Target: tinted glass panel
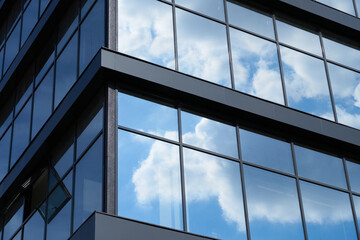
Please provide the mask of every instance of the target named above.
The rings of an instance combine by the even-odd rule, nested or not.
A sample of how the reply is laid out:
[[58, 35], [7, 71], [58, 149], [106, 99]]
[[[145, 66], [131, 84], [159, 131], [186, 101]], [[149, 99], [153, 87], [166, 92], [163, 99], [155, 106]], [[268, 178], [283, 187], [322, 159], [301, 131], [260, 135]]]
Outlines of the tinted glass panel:
[[49, 49], [50, 52], [48, 54], [40, 54], [40, 55], [37, 61], [37, 71], [35, 79], [35, 85], [37, 86], [42, 79], [46, 74], [52, 64], [53, 64], [55, 55], [53, 49]]
[[179, 147], [171, 144], [119, 130], [118, 137], [118, 215], [182, 230], [182, 212], [180, 180], [180, 170]]
[[352, 1], [350, 0], [340, 0], [342, 1], [336, 0], [315, 0], [329, 6], [333, 7], [334, 8], [350, 14], [353, 15], [355, 15], [354, 6]]
[[19, 228], [23, 221], [23, 211], [24, 207], [22, 203], [20, 202], [15, 203], [16, 206], [13, 206], [10, 211], [6, 215], [6, 221], [4, 225], [3, 236], [3, 240], [9, 240], [12, 235], [15, 234], [16, 230]]
[[40, 13], [42, 14], [46, 8], [48, 4], [50, 1], [51, 0], [40, 0]]
[[357, 221], [359, 225], [360, 222], [360, 197], [358, 196], [353, 195], [353, 199], [355, 211], [357, 216]]
[[274, 39], [274, 30], [273, 21], [271, 17], [256, 12], [233, 3], [227, 2], [228, 13], [229, 23], [241, 28], [254, 32], [269, 38]]
[[63, 183], [60, 183], [51, 194], [48, 199], [48, 203], [47, 216], [48, 221], [51, 221], [58, 213], [64, 206], [68, 201], [70, 199], [68, 191]]
[[238, 163], [230, 161], [185, 148], [184, 151], [184, 165], [185, 183], [188, 230], [191, 232], [214, 237], [221, 239], [246, 239], [246, 233], [242, 197], [240, 173], [240, 167]]
[[75, 30], [78, 24], [78, 1], [72, 1], [72, 2], [69, 6], [63, 18], [59, 22], [57, 34], [58, 34], [57, 38], [58, 44], [57, 48], [58, 52], [60, 52]]
[[242, 158], [245, 161], [253, 162], [254, 163], [286, 172], [293, 173], [294, 171], [292, 159], [291, 147], [290, 144], [276, 139], [244, 130], [240, 130], [240, 138]]
[[279, 64], [277, 54], [276, 44], [232, 28], [230, 30], [231, 39], [232, 55], [234, 71], [235, 85], [236, 89], [249, 94], [272, 101], [282, 104], [284, 103], [284, 98], [282, 88], [281, 78], [279, 68]]
[[168, 138], [178, 142], [177, 110], [169, 107], [135, 97], [120, 93], [118, 95], [118, 123], [119, 125], [131, 128], [167, 138]]
[[217, 18], [223, 21], [225, 20], [224, 17], [224, 5], [223, 0], [175, 0], [175, 3], [183, 6], [192, 10], [196, 11], [214, 18]]
[[244, 165], [244, 170], [248, 211], [250, 223], [251, 235], [251, 239], [274, 239], [278, 240], [282, 239], [286, 240], [291, 239], [304, 239], [304, 235], [303, 231], [296, 185], [295, 179], [290, 178], [248, 166]]
[[23, 24], [22, 29], [21, 42], [21, 46], [25, 42], [28, 37], [30, 33], [34, 27], [38, 19], [38, 14], [39, 0], [31, 0], [23, 15], [22, 25]]
[[59, 141], [59, 144], [57, 144], [55, 149], [53, 153], [53, 157], [51, 158], [51, 162], [60, 178], [64, 176], [64, 175], [72, 165], [73, 164], [74, 154], [74, 148], [73, 141], [74, 137], [73, 134], [73, 130], [71, 127], [70, 130], [64, 134], [64, 138]]
[[96, 0], [81, 0], [81, 17], [84, 18], [86, 14], [89, 10], [92, 5], [95, 1]]
[[17, 54], [19, 50], [20, 36], [20, 20], [8, 39], [6, 43], [6, 48], [5, 52], [6, 52], [4, 60], [4, 72], [7, 70], [10, 65]]
[[16, 95], [15, 115], [17, 115], [31, 95], [33, 90], [32, 71], [27, 71], [23, 76], [23, 77], [17, 88]]
[[309, 240], [327, 240], [350, 239], [357, 239], [355, 229], [354, 220], [350, 205], [349, 195], [341, 192], [318, 186], [317, 185], [305, 182], [300, 182], [302, 196], [307, 229]]
[[318, 116], [333, 120], [334, 118], [330, 98], [328, 85], [325, 72], [324, 62], [320, 60], [290, 49], [289, 48], [281, 47], [281, 54], [288, 100], [289, 106]]
[[1, 181], [8, 171], [9, 162], [10, 152], [11, 134], [11, 127], [0, 140], [0, 183]]
[[[360, 193], [360, 166], [359, 164], [354, 162], [346, 161], [348, 176], [349, 174], [349, 179], [352, 192], [353, 191]], [[360, 215], [360, 212], [359, 213]]]
[[305, 177], [311, 179], [328, 184], [343, 188], [347, 188], [344, 171], [342, 159], [335, 157], [309, 149], [294, 145], [296, 160], [298, 171], [299, 176]]
[[179, 70], [185, 73], [219, 84], [229, 87], [231, 86], [229, 66], [229, 60], [226, 33], [226, 29], [224, 25], [215, 22], [190, 13], [179, 9], [176, 10], [177, 32], [178, 51], [179, 63]]
[[3, 60], [4, 58], [4, 49], [3, 47], [0, 51], [0, 79], [2, 75]]
[[167, 67], [174, 69], [174, 48], [173, 31], [172, 10], [171, 6], [157, 1], [141, 0], [119, 0], [118, 3], [118, 26], [118, 51], [161, 65]]
[[70, 229], [71, 209], [71, 202], [68, 202], [52, 220], [48, 223], [47, 230], [47, 240], [62, 240], [67, 239], [70, 235]]
[[21, 240], [22, 235], [22, 231], [20, 231], [15, 235], [17, 236], [13, 236], [15, 237], [11, 239], [13, 240]]
[[24, 231], [23, 240], [39, 240], [44, 239], [44, 236], [45, 222], [43, 217], [37, 210], [34, 215], [31, 218], [25, 225], [24, 227]]
[[238, 157], [238, 154], [235, 127], [227, 125], [222, 123], [198, 116], [185, 112], [181, 112], [182, 124], [182, 134], [183, 142], [187, 144], [193, 145], [197, 147], [216, 152], [236, 158]]

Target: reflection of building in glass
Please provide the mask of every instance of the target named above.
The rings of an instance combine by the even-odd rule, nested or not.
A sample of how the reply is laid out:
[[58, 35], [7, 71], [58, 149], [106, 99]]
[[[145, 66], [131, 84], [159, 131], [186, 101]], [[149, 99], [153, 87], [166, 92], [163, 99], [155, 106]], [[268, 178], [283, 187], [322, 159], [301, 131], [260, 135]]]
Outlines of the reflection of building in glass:
[[327, 239], [360, 239], [359, 219], [360, 211], [360, 36], [359, 1], [304, 0], [300, 1], [190, 0], [0, 0], [0, 240], [127, 239]]

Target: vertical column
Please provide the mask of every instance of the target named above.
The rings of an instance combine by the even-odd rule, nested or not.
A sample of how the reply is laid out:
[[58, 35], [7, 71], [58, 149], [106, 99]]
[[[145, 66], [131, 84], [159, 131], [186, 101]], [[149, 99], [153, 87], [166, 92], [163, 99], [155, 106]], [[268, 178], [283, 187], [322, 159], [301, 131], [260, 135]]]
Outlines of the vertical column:
[[117, 13], [117, 0], [107, 0], [106, 3], [105, 13], [106, 19], [106, 39], [106, 47], [111, 48], [109, 49], [117, 51], [117, 33], [118, 35], [117, 26], [117, 20], [118, 22]]

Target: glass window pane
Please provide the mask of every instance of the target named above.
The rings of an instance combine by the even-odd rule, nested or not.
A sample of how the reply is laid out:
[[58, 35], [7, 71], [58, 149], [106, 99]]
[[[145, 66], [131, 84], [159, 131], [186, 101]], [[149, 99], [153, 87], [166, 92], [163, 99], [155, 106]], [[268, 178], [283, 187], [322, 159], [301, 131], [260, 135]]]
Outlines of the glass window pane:
[[276, 22], [278, 34], [279, 41], [283, 43], [287, 44], [305, 51], [315, 54], [319, 56], [322, 56], [322, 54], [319, 36], [316, 34], [312, 33], [291, 25], [278, 20]]
[[1, 111], [0, 118], [0, 136], [2, 136], [5, 132], [11, 123], [13, 119], [14, 95], [11, 96], [4, 100], [0, 106], [0, 113]]
[[194, 233], [211, 236], [220, 239], [246, 239], [246, 232], [244, 214], [244, 208], [242, 198], [240, 171], [239, 163], [230, 161], [207, 154], [184, 148], [184, 165], [186, 200], [188, 230]]
[[324, 45], [326, 56], [329, 59], [356, 69], [360, 69], [360, 50], [350, 47], [347, 46], [343, 44], [330, 40], [326, 38], [323, 38]]
[[103, 140], [102, 136], [101, 136], [79, 162], [76, 167], [75, 185], [74, 208], [74, 231], [95, 211], [102, 211], [102, 186], [103, 158]]
[[218, 84], [229, 87], [231, 86], [229, 60], [228, 50], [225, 25], [221, 24], [176, 8], [177, 37], [178, 47], [179, 69], [180, 71]]
[[29, 70], [24, 73], [21, 80], [17, 87], [16, 96], [15, 115], [17, 115], [19, 111], [20, 111], [31, 95], [33, 90], [33, 68], [29, 66]]
[[45, 10], [50, 1], [51, 0], [40, 0], [40, 14], [42, 14]]
[[301, 181], [300, 183], [302, 196], [307, 229], [308, 237], [309, 240], [327, 240], [350, 239], [357, 239], [352, 211], [351, 211], [349, 195], [344, 193], [326, 188], [313, 184]]
[[118, 215], [177, 229], [183, 230], [182, 221], [182, 206], [180, 182], [180, 170], [179, 147], [171, 144], [134, 134], [119, 130], [118, 135]]
[[360, 197], [358, 196], [352, 195], [354, 204], [354, 206], [357, 218], [358, 226], [360, 223]]
[[6, 174], [7, 174], [9, 165], [10, 150], [11, 136], [11, 128], [9, 128], [9, 129], [0, 140], [0, 183]]
[[60, 211], [48, 224], [47, 229], [47, 235], [46, 239], [49, 240], [62, 240], [67, 239], [70, 235], [70, 222], [71, 216], [71, 201], [69, 201]]
[[[352, 191], [360, 193], [360, 165], [357, 163], [349, 161], [346, 161], [347, 169], [348, 174], [351, 188]], [[359, 213], [360, 215], [360, 212]]]
[[50, 195], [48, 199], [47, 216], [48, 222], [52, 222], [51, 221], [61, 210], [69, 200], [70, 198], [70, 194], [63, 183], [60, 183]]
[[355, 15], [354, 6], [352, 0], [340, 0], [342, 1], [336, 0], [315, 0], [329, 6], [333, 7], [334, 8], [350, 14], [353, 15]]
[[48, 73], [34, 93], [34, 107], [33, 111], [32, 134], [32, 138], [34, 138], [38, 132], [50, 116], [52, 111], [53, 88], [53, 67]]
[[36, 63], [35, 86], [36, 85], [37, 86], [42, 79], [46, 74], [49, 69], [54, 62], [55, 56], [54, 50], [54, 46], [51, 41], [48, 41], [46, 45], [43, 48], [41, 52], [38, 56]]
[[[3, 65], [4, 53], [4, 49], [3, 47], [0, 51], [0, 79], [2, 76], [2, 69]], [[0, 47], [1, 49], [1, 44]]]
[[4, 74], [14, 59], [17, 54], [19, 50], [20, 36], [20, 21], [19, 21], [7, 41], [5, 46], [6, 46], [4, 62]]
[[39, 240], [44, 239], [45, 221], [42, 215], [37, 211], [35, 213], [25, 225], [24, 227], [24, 231], [23, 240]]
[[360, 129], [360, 74], [356, 72], [343, 68], [333, 64], [328, 63], [328, 67], [332, 88], [338, 121], [341, 123]]
[[346, 189], [347, 187], [343, 165], [342, 159], [326, 154], [313, 150], [295, 145], [294, 147], [295, 151], [296, 160], [298, 171], [299, 176], [307, 178]]
[[72, 35], [76, 28], [78, 24], [78, 1], [72, 1], [70, 4], [63, 17], [60, 21], [58, 25], [57, 38], [58, 43], [57, 48], [58, 53], [62, 50], [66, 43]]
[[81, 18], [83, 19], [88, 11], [89, 11], [90, 8], [95, 1], [96, 0], [81, 0]]
[[74, 137], [74, 130], [75, 129], [71, 128], [65, 132], [63, 137], [54, 148], [53, 153], [51, 158], [51, 162], [56, 172], [59, 176], [61, 178], [62, 178], [72, 165], [74, 161], [74, 147], [73, 143]]
[[227, 2], [228, 13], [229, 23], [236, 26], [253, 32], [264, 36], [273, 39], [275, 38], [274, 31], [273, 21], [271, 17], [262, 14], [233, 3]]
[[240, 130], [240, 138], [242, 158], [245, 161], [252, 162], [264, 166], [286, 172], [290, 173], [294, 173], [292, 158], [291, 147], [289, 143], [285, 142], [272, 138], [266, 136], [243, 130]]
[[225, 21], [224, 12], [224, 5], [223, 0], [175, 0], [175, 3], [183, 6], [190, 9], [220, 20]]
[[80, 73], [82, 73], [92, 59], [104, 44], [105, 40], [105, 27], [104, 4], [104, 0], [98, 0], [93, 8], [80, 27]]
[[276, 174], [245, 165], [244, 170], [248, 211], [250, 223], [251, 235], [251, 239], [272, 239], [277, 240], [300, 239], [304, 239], [304, 234], [302, 226], [302, 222], [300, 213], [299, 202], [295, 179]]
[[24, 206], [22, 200], [17, 200], [10, 209], [5, 216], [5, 220], [3, 232], [3, 240], [9, 240], [14, 233], [15, 235], [15, 233], [22, 223], [23, 221], [23, 214]]
[[215, 152], [233, 157], [238, 159], [238, 153], [236, 135], [236, 131], [235, 127], [202, 117], [185, 112], [181, 112], [182, 124], [182, 137], [184, 143]]
[[177, 110], [173, 108], [169, 107], [128, 95], [119, 92], [118, 97], [118, 123], [119, 125], [135, 129], [141, 131], [167, 138], [178, 142], [178, 129]]
[[230, 28], [231, 41], [233, 65], [234, 69], [235, 88], [240, 91], [265, 99], [282, 104], [284, 104], [284, 98], [278, 60], [276, 44], [235, 29]]
[[21, 240], [22, 235], [22, 231], [21, 230], [15, 235], [17, 236], [13, 236], [15, 237], [11, 239], [13, 240]]
[[59, 57], [56, 62], [55, 95], [55, 100], [54, 107], [55, 109], [68, 92], [75, 82], [77, 78], [77, 58], [75, 57], [77, 52], [78, 41], [77, 34], [75, 34], [64, 50]]
[[27, 39], [31, 32], [37, 22], [38, 18], [39, 0], [31, 0], [24, 13], [23, 16], [22, 24], [23, 24], [22, 28], [21, 43], [21, 47]]
[[170, 5], [162, 3], [158, 1], [140, 0], [118, 0], [118, 51], [161, 65], [173, 69], [175, 68], [174, 51], [173, 27], [172, 12], [172, 8]]
[[284, 76], [289, 106], [305, 112], [309, 113], [332, 120], [334, 120], [334, 118], [330, 98], [328, 85], [323, 61], [290, 49], [289, 48], [281, 47], [281, 55], [284, 72]]

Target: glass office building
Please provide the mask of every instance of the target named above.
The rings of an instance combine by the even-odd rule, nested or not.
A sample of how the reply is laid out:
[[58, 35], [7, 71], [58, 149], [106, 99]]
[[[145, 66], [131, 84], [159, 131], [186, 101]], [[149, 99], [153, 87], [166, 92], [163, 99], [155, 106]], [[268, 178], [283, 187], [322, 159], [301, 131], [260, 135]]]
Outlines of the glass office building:
[[360, 2], [356, 0], [252, 0], [0, 0], [0, 240], [15, 240], [186, 239], [192, 240], [209, 239], [285, 240], [290, 239], [319, 240], [360, 239]]

